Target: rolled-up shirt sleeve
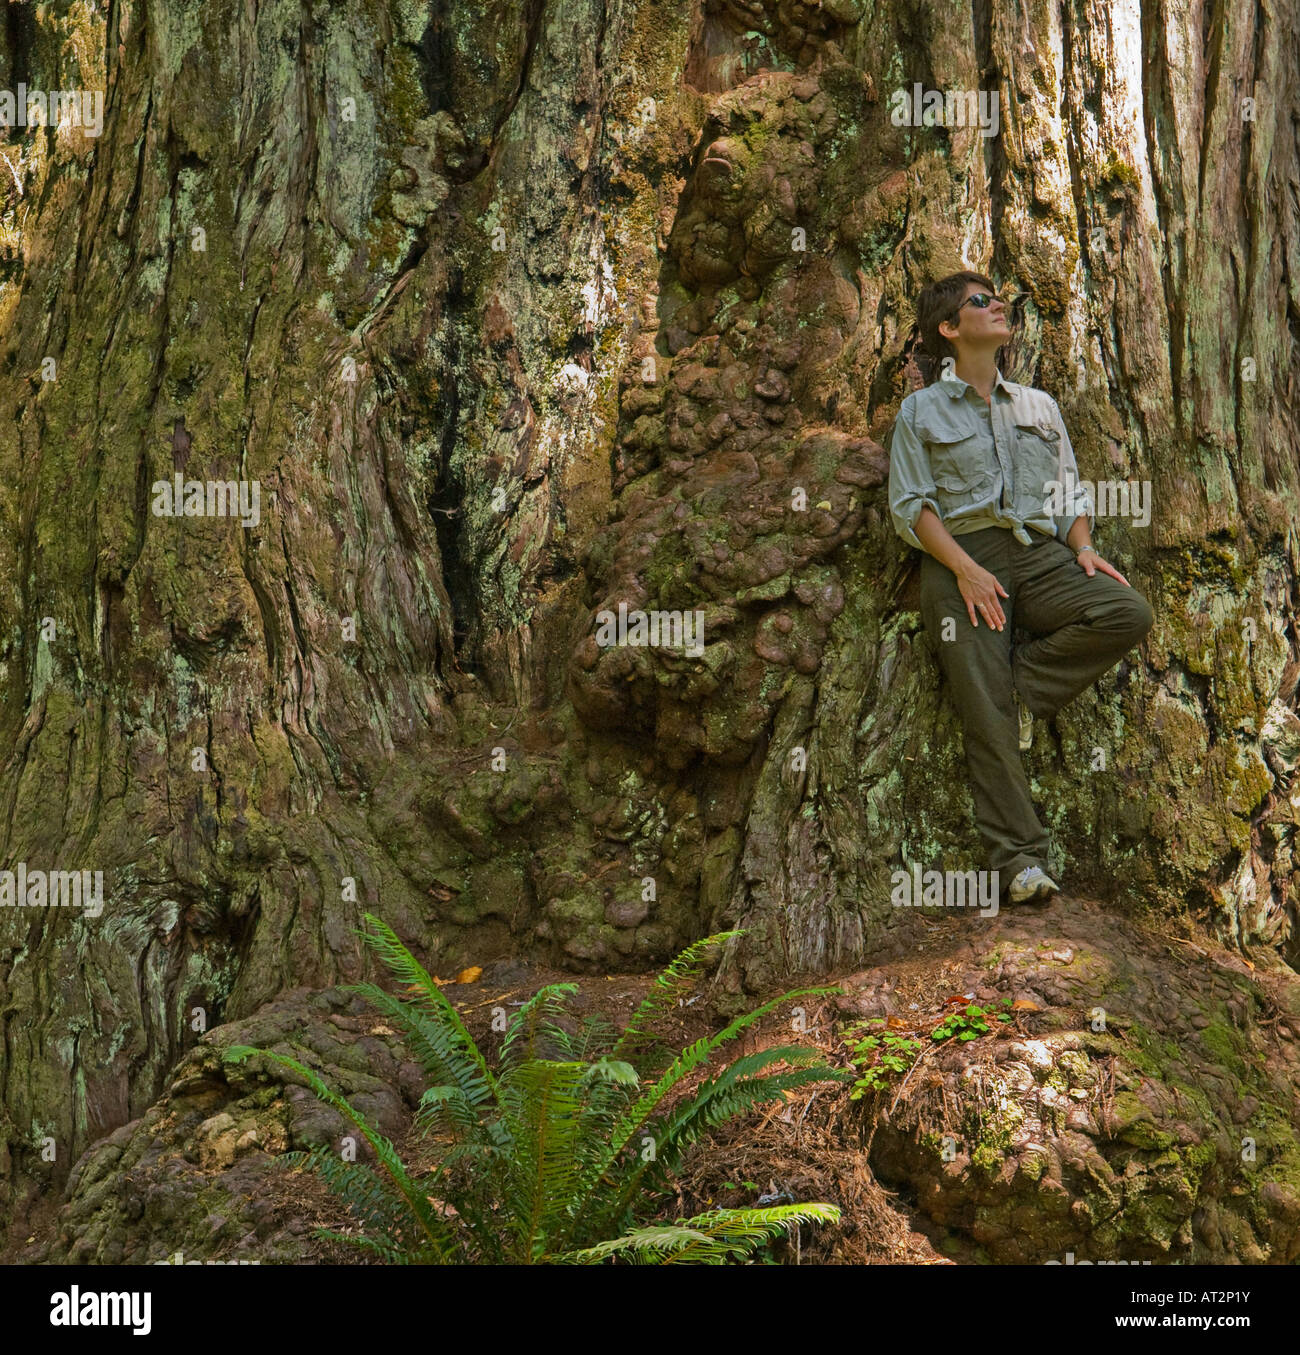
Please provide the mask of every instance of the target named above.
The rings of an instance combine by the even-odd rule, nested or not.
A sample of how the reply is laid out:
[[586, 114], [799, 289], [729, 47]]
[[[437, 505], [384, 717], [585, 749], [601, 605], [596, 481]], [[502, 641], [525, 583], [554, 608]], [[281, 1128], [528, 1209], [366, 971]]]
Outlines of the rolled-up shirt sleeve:
[[1087, 516], [1090, 534], [1095, 524], [1095, 510], [1089, 490], [1080, 484], [1080, 478], [1071, 443], [1058, 406], [1052, 401], [1052, 423], [1060, 434], [1061, 470], [1060, 477], [1064, 485], [1071, 485], [1071, 492], [1065, 499], [1063, 515], [1054, 517], [1057, 539], [1063, 543], [1067, 542], [1068, 533], [1079, 516]]
[[920, 550], [925, 550], [914, 529], [923, 508], [928, 505], [938, 517], [943, 518], [938, 505], [928, 454], [913, 425], [914, 412], [909, 402], [905, 400], [894, 425], [890, 443], [889, 506], [895, 530], [904, 541]]

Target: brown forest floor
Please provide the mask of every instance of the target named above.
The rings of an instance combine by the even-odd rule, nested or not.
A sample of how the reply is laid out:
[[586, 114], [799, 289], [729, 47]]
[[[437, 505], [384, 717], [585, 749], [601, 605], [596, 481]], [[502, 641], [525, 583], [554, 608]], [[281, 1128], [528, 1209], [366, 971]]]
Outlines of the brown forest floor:
[[[1004, 942], [1035, 946], [1045, 961], [1064, 966], [1083, 948], [1104, 954], [1120, 943], [1116, 930], [1137, 931], [1154, 951], [1184, 962], [1198, 955], [1210, 966], [1247, 974], [1254, 966], [1175, 922], [1119, 920], [1098, 902], [1063, 894], [1047, 904], [1004, 909], [993, 926], [977, 925], [973, 917], [940, 910], [910, 910], [892, 935], [890, 954], [871, 970], [818, 975], [791, 981], [782, 988], [843, 986], [846, 996], [802, 1000], [807, 1030], [794, 1032], [787, 1004], [728, 1044], [689, 1086], [745, 1053], [775, 1044], [813, 1044], [836, 1066], [848, 1066], [848, 1053], [840, 1033], [861, 1012], [882, 1010], [860, 998], [885, 992], [895, 1025], [926, 1035], [947, 1010], [946, 999], [973, 991], [979, 999], [1022, 998], [1043, 1012], [1064, 994], [1047, 980], [1031, 988], [986, 988], [988, 955]], [[934, 1247], [938, 1237], [905, 1189], [894, 1192], [878, 1180], [867, 1161], [872, 1122], [865, 1102], [851, 1102], [848, 1089], [827, 1083], [725, 1126], [691, 1149], [678, 1176], [678, 1204], [663, 1217], [687, 1216], [714, 1206], [754, 1206], [763, 1194], [787, 1200], [832, 1202], [843, 1210], [840, 1225], [806, 1229], [787, 1243], [776, 1243], [763, 1259], [788, 1263], [872, 1264], [877, 1263], [952, 1264]], [[487, 964], [478, 980], [445, 988], [481, 1047], [491, 1048], [491, 1008], [527, 998], [548, 982], [578, 983], [569, 1009], [579, 1017], [599, 1012], [619, 1028], [650, 988], [656, 974], [587, 976], [510, 961]], [[285, 1218], [347, 1229], [351, 1220], [318, 1180], [275, 1173], [269, 1186]], [[691, 1005], [678, 1008], [659, 1028], [676, 1049], [722, 1026], [704, 981]], [[994, 1040], [1035, 1034], [1040, 1016], [1025, 1010], [1012, 1022], [966, 1047], [974, 1060]], [[312, 1252], [322, 1261], [358, 1261], [352, 1249], [312, 1240]], [[407, 1161], [423, 1162], [429, 1147], [413, 1134], [400, 1146]]]

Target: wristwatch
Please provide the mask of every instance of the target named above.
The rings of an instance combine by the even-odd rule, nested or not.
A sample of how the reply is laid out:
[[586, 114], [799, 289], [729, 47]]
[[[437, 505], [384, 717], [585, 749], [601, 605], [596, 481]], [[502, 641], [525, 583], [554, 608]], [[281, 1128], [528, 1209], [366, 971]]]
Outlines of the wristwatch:
[[1085, 545], [1074, 552], [1076, 556], [1076, 558], [1086, 551], [1092, 551], [1096, 553], [1095, 548], [1091, 545]]

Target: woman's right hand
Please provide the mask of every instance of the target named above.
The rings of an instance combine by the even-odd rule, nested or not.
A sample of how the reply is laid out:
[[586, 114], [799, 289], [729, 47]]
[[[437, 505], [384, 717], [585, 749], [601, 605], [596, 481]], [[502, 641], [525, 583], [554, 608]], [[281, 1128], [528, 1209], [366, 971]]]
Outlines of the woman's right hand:
[[998, 599], [999, 595], [1004, 598], [1010, 596], [993, 573], [971, 562], [970, 569], [957, 574], [958, 589], [966, 603], [972, 625], [978, 627], [977, 614], [982, 615], [989, 626], [1001, 632], [1005, 626], [1005, 616]]

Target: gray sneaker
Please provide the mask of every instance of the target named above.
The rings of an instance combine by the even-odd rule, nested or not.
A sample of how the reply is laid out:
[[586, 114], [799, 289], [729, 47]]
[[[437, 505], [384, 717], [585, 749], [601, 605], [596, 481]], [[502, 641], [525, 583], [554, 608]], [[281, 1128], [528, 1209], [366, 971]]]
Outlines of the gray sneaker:
[[1060, 892], [1060, 887], [1040, 867], [1033, 866], [1025, 868], [1015, 876], [1008, 889], [1008, 898], [1011, 903], [1044, 902], [1052, 895]]
[[1033, 721], [1033, 715], [1024, 704], [1018, 694], [1015, 694], [1015, 703], [1018, 719], [1019, 747], [1021, 751], [1026, 751], [1032, 747]]

